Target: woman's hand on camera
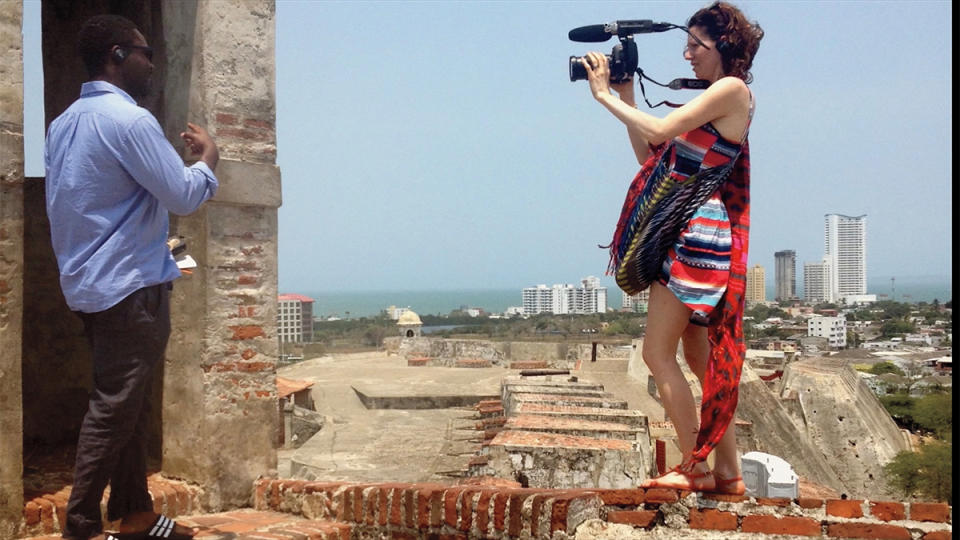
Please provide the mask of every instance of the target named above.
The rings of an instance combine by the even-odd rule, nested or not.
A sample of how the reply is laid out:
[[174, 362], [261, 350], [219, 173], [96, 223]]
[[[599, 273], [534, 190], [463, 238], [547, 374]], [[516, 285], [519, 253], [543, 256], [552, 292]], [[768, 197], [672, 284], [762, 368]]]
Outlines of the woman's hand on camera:
[[586, 70], [591, 91], [595, 99], [600, 100], [610, 95], [610, 74], [608, 60], [605, 55], [597, 52], [588, 52], [585, 56], [582, 62]]

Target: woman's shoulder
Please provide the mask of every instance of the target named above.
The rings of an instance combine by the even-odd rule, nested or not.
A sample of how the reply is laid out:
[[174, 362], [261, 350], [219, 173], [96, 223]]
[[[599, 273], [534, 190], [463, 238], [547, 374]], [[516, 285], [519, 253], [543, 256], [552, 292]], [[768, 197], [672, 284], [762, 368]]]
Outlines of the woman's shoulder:
[[749, 98], [750, 94], [750, 90], [744, 80], [734, 76], [726, 76], [719, 79], [709, 86], [713, 90], [738, 95]]

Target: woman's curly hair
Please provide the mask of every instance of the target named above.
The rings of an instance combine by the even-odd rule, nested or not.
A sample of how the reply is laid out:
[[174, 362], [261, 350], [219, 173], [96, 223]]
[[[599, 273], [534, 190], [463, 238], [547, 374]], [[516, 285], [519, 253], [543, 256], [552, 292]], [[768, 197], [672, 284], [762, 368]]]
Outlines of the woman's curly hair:
[[131, 44], [134, 40], [137, 27], [133, 22], [119, 15], [106, 14], [91, 17], [84, 22], [79, 32], [77, 45], [79, 53], [90, 77], [94, 77], [102, 73], [107, 54], [113, 45]]
[[749, 70], [759, 47], [759, 43], [765, 34], [757, 22], [750, 23], [740, 10], [727, 2], [718, 1], [698, 11], [690, 18], [687, 24], [688, 28], [697, 27], [703, 28], [709, 37], [717, 43], [717, 48], [721, 55], [723, 69], [726, 74], [740, 78], [749, 84], [753, 78]]

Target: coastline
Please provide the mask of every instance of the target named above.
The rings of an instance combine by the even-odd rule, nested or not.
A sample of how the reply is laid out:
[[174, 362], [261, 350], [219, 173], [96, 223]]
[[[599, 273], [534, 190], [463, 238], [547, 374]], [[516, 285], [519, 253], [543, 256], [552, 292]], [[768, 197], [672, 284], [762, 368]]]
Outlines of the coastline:
[[[332, 316], [343, 318], [373, 317], [389, 306], [408, 308], [419, 314], [444, 315], [461, 308], [480, 308], [489, 313], [501, 313], [509, 307], [522, 305], [522, 286], [511, 289], [479, 289], [416, 290], [319, 291], [306, 288], [301, 290], [281, 289], [282, 294], [294, 292], [308, 296], [315, 300], [314, 311], [315, 316], [324, 318]], [[938, 301], [942, 303], [952, 300], [952, 284], [949, 277], [912, 278], [908, 277], [896, 278], [892, 291], [889, 277], [885, 278], [880, 277], [870, 281], [867, 294], [876, 294], [879, 300], [891, 300], [910, 303]], [[619, 309], [622, 299], [622, 293], [616, 286], [605, 283], [608, 291], [608, 308]], [[767, 285], [767, 299], [772, 300], [775, 288]]]

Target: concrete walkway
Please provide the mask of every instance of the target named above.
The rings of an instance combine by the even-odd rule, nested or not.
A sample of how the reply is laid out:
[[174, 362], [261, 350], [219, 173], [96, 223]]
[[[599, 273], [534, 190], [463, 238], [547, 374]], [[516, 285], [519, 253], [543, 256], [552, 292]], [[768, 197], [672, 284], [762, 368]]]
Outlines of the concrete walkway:
[[[374, 482], [386, 480], [402, 482], [453, 481], [466, 471], [469, 461], [481, 446], [482, 434], [476, 430], [476, 418], [472, 406], [481, 400], [499, 397], [500, 381], [511, 370], [496, 368], [409, 367], [403, 356], [389, 356], [385, 353], [360, 353], [312, 359], [277, 370], [279, 376], [313, 382], [312, 395], [318, 412], [326, 417], [324, 428], [298, 449], [278, 451], [279, 475], [330, 481]], [[364, 401], [378, 407], [398, 406], [415, 408], [366, 408]]]

